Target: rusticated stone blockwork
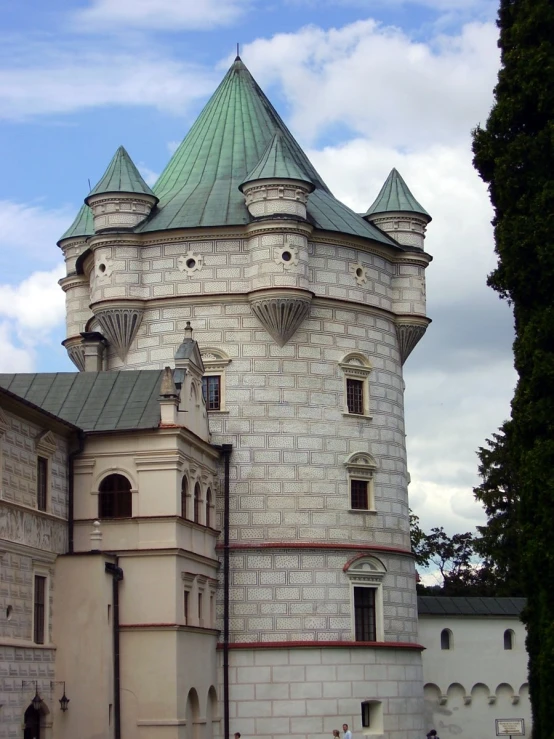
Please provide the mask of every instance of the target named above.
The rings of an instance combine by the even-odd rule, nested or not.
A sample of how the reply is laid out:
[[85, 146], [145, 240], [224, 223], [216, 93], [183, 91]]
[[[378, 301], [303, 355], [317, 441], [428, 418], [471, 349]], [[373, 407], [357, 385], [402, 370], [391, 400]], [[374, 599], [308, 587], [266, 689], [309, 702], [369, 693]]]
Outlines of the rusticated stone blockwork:
[[[314, 642], [353, 641], [350, 582], [343, 569], [352, 557], [352, 551], [280, 549], [252, 549], [234, 551], [231, 558], [231, 619], [232, 641], [239, 642], [309, 641]], [[384, 640], [388, 642], [415, 642], [417, 635], [417, 615], [416, 598], [413, 586], [415, 571], [412, 561], [402, 556], [380, 553], [376, 554], [387, 570], [383, 583], [383, 622]], [[223, 605], [221, 596], [217, 612], [221, 618]]]

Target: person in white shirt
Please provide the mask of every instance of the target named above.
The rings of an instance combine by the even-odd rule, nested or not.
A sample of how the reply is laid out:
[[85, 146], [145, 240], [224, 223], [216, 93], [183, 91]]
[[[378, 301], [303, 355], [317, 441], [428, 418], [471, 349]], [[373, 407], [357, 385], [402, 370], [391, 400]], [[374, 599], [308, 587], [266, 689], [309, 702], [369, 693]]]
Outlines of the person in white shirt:
[[344, 734], [343, 735], [343, 739], [352, 739], [352, 733], [349, 729], [348, 724], [343, 724], [343, 730]]

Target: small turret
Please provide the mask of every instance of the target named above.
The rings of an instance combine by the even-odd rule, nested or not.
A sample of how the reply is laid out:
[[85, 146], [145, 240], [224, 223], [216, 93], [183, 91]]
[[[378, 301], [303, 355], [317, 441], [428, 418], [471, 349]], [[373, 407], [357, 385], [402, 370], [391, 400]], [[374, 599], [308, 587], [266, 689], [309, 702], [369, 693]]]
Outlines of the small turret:
[[90, 206], [93, 215], [94, 229], [96, 233], [108, 230], [125, 230], [133, 228], [147, 217], [158, 201], [158, 199], [143, 179], [124, 147], [120, 146], [115, 154], [102, 178], [85, 199], [86, 205]]
[[259, 218], [280, 215], [305, 219], [308, 196], [314, 189], [314, 185], [297, 161], [284, 136], [279, 131], [274, 136], [257, 164], [238, 187], [245, 196], [246, 205], [252, 217]]
[[427, 224], [432, 220], [430, 216], [414, 197], [403, 179], [397, 170], [393, 168], [375, 200], [363, 217], [369, 222], [373, 223], [399, 243], [412, 248], [423, 249], [426, 229]]

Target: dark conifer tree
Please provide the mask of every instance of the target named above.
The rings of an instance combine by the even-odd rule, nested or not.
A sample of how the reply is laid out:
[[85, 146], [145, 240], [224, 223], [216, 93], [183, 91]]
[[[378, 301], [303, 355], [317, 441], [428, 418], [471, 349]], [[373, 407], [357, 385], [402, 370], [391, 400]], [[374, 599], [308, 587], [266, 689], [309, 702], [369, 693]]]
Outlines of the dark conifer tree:
[[514, 346], [515, 367], [520, 377], [512, 403], [513, 438], [510, 451], [511, 463], [518, 472], [522, 534], [522, 560], [528, 605], [525, 616], [528, 632], [530, 687], [535, 739], [554, 737], [554, 336], [554, 0], [500, 0], [499, 21], [502, 64], [495, 92], [495, 103], [484, 129], [478, 128], [474, 135], [474, 163], [484, 181], [488, 183], [495, 214], [494, 225], [498, 266], [489, 279], [489, 284], [513, 305], [516, 335]]

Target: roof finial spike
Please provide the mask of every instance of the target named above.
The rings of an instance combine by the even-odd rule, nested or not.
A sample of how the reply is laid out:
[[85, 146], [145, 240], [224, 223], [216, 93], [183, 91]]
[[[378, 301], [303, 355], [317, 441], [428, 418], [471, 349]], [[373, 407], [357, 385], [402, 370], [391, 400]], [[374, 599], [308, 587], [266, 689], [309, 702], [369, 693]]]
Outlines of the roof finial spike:
[[235, 60], [236, 61], [240, 61], [240, 45], [238, 41], [236, 45], [237, 49], [237, 54]]

